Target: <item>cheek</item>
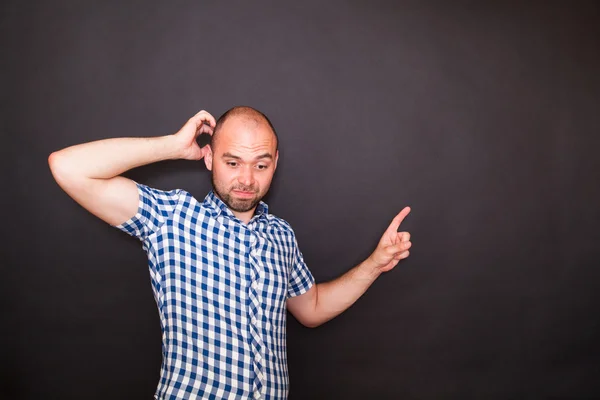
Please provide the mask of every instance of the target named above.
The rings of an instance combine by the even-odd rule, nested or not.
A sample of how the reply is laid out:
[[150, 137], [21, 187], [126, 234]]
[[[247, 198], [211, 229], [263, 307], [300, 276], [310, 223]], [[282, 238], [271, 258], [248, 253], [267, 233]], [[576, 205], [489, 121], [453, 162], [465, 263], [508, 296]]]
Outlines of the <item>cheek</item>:
[[221, 166], [217, 167], [213, 164], [213, 179], [221, 183], [227, 183], [233, 179], [234, 179], [234, 174], [233, 174], [225, 168]]
[[270, 175], [261, 176], [258, 180], [261, 190], [265, 190], [270, 186], [273, 176], [273, 174], [268, 174]]

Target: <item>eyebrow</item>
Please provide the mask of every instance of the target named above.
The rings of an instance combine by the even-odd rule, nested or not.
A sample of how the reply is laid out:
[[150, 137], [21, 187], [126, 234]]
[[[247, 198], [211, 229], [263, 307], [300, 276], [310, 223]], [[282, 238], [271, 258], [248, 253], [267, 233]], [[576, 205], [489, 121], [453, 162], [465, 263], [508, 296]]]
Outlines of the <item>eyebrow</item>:
[[[242, 161], [242, 158], [236, 155], [234, 155], [228, 152], [227, 152], [222, 155], [223, 158], [230, 158]], [[256, 157], [255, 160], [266, 159], [264, 158], [271, 159], [272, 161], [273, 158], [271, 154], [269, 153], [265, 153]]]

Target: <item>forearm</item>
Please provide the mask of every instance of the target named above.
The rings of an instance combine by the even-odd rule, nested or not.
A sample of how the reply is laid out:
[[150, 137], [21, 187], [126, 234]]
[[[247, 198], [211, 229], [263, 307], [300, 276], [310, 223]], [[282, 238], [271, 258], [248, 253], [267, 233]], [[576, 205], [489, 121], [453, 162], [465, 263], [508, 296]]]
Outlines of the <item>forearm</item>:
[[82, 178], [108, 179], [140, 166], [168, 159], [178, 158], [177, 150], [173, 135], [150, 138], [113, 138], [75, 145], [56, 152], [51, 155], [53, 162], [61, 174], [71, 177]]
[[410, 211], [410, 207], [405, 207], [394, 219], [382, 237], [376, 249], [366, 260], [337, 279], [330, 282], [315, 285], [302, 295], [289, 298], [287, 302], [288, 309], [304, 326], [315, 327], [333, 318], [348, 309], [371, 285], [381, 273], [389, 271], [395, 267], [401, 259], [408, 257], [411, 245], [409, 232], [397, 232], [402, 221]]
[[379, 270], [369, 258], [360, 264], [338, 278], [332, 281], [318, 284], [315, 306], [314, 319], [311, 324], [316, 326], [326, 322], [345, 311], [361, 297], [377, 278], [380, 274]]

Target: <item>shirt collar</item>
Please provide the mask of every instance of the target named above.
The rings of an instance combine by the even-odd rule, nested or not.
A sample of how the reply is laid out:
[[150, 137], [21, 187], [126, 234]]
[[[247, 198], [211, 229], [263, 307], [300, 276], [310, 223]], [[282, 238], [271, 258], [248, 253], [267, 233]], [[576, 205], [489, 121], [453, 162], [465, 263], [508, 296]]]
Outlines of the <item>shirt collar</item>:
[[[204, 200], [204, 204], [208, 209], [212, 211], [212, 216], [216, 217], [222, 214], [227, 216], [231, 218], [237, 218], [225, 203], [211, 190], [207, 195]], [[262, 218], [267, 219], [268, 209], [268, 205], [262, 201], [260, 201], [255, 210], [255, 213], [252, 219], [258, 218]]]

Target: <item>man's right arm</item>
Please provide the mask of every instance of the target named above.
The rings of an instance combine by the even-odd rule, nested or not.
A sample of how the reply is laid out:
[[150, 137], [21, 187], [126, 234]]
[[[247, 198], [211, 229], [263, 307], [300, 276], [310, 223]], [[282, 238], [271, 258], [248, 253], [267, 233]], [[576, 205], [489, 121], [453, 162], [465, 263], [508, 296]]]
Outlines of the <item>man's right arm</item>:
[[138, 192], [135, 182], [119, 175], [133, 168], [167, 159], [181, 159], [200, 160], [204, 155], [206, 148], [200, 148], [195, 140], [200, 133], [212, 133], [212, 129], [215, 125], [215, 119], [205, 111], [201, 111], [189, 120], [176, 134], [152, 138], [115, 138], [81, 144], [69, 147], [51, 154], [48, 160], [51, 171], [56, 181], [62, 189], [78, 203], [93, 214], [110, 224], [115, 226], [123, 223], [135, 215], [138, 208]]

